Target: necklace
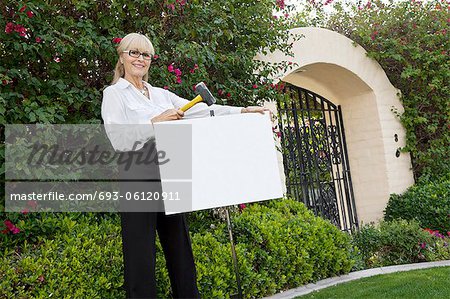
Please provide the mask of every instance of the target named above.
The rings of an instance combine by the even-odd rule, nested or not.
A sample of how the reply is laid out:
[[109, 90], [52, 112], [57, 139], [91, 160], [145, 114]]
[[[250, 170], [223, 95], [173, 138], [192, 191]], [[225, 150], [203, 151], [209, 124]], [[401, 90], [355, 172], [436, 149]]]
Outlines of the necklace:
[[148, 90], [146, 86], [144, 84], [143, 89], [138, 89], [144, 96], [148, 97]]
[[143, 94], [145, 94], [147, 91], [147, 89], [145, 85], [144, 84], [143, 89], [137, 89]]

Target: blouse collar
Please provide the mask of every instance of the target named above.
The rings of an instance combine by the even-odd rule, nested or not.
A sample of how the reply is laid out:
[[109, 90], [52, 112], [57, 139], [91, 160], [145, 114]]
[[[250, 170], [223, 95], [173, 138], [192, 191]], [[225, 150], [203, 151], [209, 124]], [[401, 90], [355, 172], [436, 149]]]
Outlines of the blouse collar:
[[[124, 89], [131, 85], [131, 82], [123, 78], [118, 78], [120, 79], [116, 82], [116, 86], [119, 88]], [[144, 81], [142, 81], [144, 85], [145, 85], [149, 88], [152, 87], [148, 82]]]

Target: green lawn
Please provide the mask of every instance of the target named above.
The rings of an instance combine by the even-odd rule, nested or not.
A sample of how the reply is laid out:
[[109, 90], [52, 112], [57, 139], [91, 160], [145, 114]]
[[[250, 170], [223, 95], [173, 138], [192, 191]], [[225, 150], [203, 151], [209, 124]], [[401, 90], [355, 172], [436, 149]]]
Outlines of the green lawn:
[[438, 267], [422, 270], [417, 270], [383, 275], [379, 275], [350, 282], [331, 287], [296, 298], [306, 299], [309, 298], [322, 298], [326, 299], [337, 298], [362, 298], [366, 299], [375, 298], [381, 298], [385, 299], [394, 298], [422, 299], [435, 298], [450, 298], [450, 267]]

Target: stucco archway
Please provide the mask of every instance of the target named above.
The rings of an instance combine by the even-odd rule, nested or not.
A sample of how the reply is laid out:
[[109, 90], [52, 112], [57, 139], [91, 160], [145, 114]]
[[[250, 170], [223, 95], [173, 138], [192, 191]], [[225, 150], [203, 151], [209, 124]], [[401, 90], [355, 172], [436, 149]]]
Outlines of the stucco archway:
[[346, 132], [348, 152], [356, 204], [359, 220], [365, 223], [381, 219], [390, 194], [403, 192], [408, 187], [414, 183], [409, 153], [396, 156], [397, 149], [405, 145], [405, 131], [393, 112], [392, 107], [402, 112], [403, 108], [397, 95], [399, 91], [393, 87], [383, 70], [377, 62], [367, 57], [364, 49], [343, 35], [326, 29], [308, 27], [292, 29], [291, 34], [302, 34], [302, 38], [293, 44], [294, 57], [287, 57], [279, 51], [265, 55], [258, 55], [256, 59], [274, 62], [287, 61], [295, 62], [298, 66], [278, 75], [281, 80], [314, 92], [342, 107], [344, 125]]

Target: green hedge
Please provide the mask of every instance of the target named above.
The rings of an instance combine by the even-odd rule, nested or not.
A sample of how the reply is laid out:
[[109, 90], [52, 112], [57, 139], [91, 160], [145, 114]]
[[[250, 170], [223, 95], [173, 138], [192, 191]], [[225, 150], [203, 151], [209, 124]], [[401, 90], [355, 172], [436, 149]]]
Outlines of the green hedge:
[[[122, 259], [119, 217], [115, 214], [108, 215], [88, 214], [48, 214], [45, 218], [52, 218], [52, 222], [58, 229], [51, 235], [36, 236], [36, 242], [31, 243], [21, 238], [21, 234], [25, 234], [26, 224], [37, 220], [26, 219], [29, 215], [22, 215], [23, 219], [15, 224], [23, 230], [18, 234], [7, 234], [8, 239], [18, 238], [18, 242], [2, 243], [0, 259], [0, 289], [6, 298], [47, 298], [51, 293], [53, 298], [123, 298], [125, 294], [121, 287], [123, 282], [122, 273]], [[241, 212], [237, 210], [232, 212], [235, 239], [242, 284], [246, 298], [259, 298], [279, 291], [323, 278], [349, 272], [353, 264], [351, 254], [353, 249], [348, 235], [340, 231], [329, 222], [315, 216], [300, 203], [290, 200], [277, 200], [262, 204], [252, 204]], [[225, 222], [208, 216], [211, 226], [201, 226], [197, 221], [204, 222], [209, 212], [198, 212], [191, 215], [193, 233], [191, 234], [198, 275], [198, 283], [203, 298], [226, 298], [237, 292], [229, 242]], [[157, 276], [159, 297], [166, 298], [170, 296], [170, 284], [163, 254], [159, 243], [157, 243]]]
[[450, 236], [439, 235], [422, 229], [416, 221], [401, 220], [383, 221], [377, 227], [371, 224], [363, 226], [354, 236], [353, 241], [355, 246], [359, 248], [361, 257], [365, 268], [393, 265], [431, 261], [450, 259], [450, 249], [448, 245], [450, 242]]
[[439, 182], [423, 182], [411, 187], [402, 195], [393, 194], [390, 198], [387, 206], [385, 210], [385, 220], [390, 220], [402, 218], [408, 220], [417, 220], [422, 228], [427, 228], [440, 231], [443, 233], [450, 231], [450, 179]]
[[[117, 222], [118, 217], [109, 217], [98, 221], [91, 215], [87, 214], [74, 220], [67, 214], [53, 217], [55, 227], [62, 229], [53, 236], [38, 237], [36, 243], [30, 243], [26, 240], [18, 246], [12, 247], [2, 247], [0, 259], [0, 282], [1, 298], [48, 298], [51, 294], [52, 298], [124, 298], [121, 288], [123, 282], [121, 265], [122, 259], [120, 232], [120, 227]], [[15, 238], [26, 231], [22, 226], [23, 231], [16, 235], [9, 235], [10, 238]], [[53, 216], [47, 214], [48, 219]]]

